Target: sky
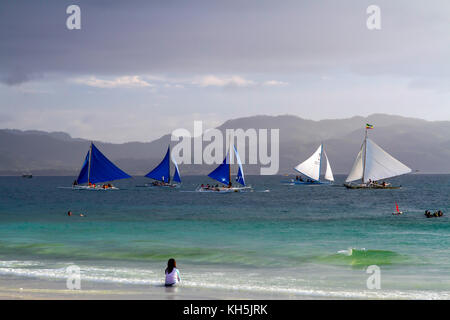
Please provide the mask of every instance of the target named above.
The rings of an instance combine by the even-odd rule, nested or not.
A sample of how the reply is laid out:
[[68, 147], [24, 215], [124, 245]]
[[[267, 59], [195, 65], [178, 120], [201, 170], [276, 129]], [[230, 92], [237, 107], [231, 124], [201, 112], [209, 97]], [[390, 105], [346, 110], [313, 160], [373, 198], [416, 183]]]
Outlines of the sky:
[[[0, 128], [31, 129], [66, 132], [75, 137], [113, 142], [150, 141], [179, 128], [193, 129], [193, 120], [202, 120], [205, 128], [217, 126], [229, 119], [263, 114], [272, 115], [289, 114], [315, 120], [384, 113], [434, 120], [450, 120], [450, 2], [446, 0], [415, 1], [411, 0], [348, 0], [284, 1], [266, 0], [114, 1], [18, 0], [0, 2]], [[81, 10], [81, 29], [69, 30], [66, 26], [67, 6], [77, 4]], [[366, 11], [371, 4], [380, 7], [381, 30], [368, 30], [366, 23], [370, 15]]]

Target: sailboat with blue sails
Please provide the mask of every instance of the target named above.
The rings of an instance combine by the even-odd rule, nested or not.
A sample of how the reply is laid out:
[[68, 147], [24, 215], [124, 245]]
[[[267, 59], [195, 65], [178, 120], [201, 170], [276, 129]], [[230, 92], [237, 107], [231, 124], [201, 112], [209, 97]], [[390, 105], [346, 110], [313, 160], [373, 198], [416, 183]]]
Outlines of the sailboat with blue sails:
[[[161, 162], [152, 170], [144, 176], [154, 180], [150, 186], [161, 187], [178, 187], [181, 183], [181, 179], [178, 166], [176, 162], [171, 155], [170, 148], [170, 144], [165, 156]], [[170, 172], [171, 162], [173, 163], [174, 167], [174, 174], [171, 180]]]
[[[252, 187], [246, 185], [242, 163], [237, 150], [235, 146], [231, 148], [231, 144], [226, 156], [221, 164], [214, 170], [208, 174], [209, 177], [221, 183], [221, 186], [217, 185], [202, 185], [195, 191], [202, 192], [236, 192], [251, 191]], [[231, 178], [231, 161], [230, 157], [233, 157], [233, 154], [235, 155], [237, 160], [238, 168], [237, 174], [235, 180], [241, 186], [233, 186]], [[233, 150], [233, 153], [230, 152]]]
[[117, 190], [118, 188], [113, 186], [111, 183], [104, 183], [116, 180], [130, 178], [132, 177], [124, 172], [103, 155], [97, 147], [91, 142], [89, 150], [86, 156], [78, 177], [74, 182], [72, 186], [73, 189], [90, 190]]

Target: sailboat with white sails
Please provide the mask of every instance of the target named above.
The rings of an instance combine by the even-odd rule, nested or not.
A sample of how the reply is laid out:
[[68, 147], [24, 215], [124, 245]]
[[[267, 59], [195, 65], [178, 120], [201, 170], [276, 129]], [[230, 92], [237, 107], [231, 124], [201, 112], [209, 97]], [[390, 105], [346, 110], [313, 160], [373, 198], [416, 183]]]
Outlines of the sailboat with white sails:
[[[252, 187], [246, 185], [242, 163], [236, 148], [232, 143], [230, 138], [230, 144], [229, 149], [222, 163], [214, 170], [207, 176], [221, 183], [221, 186], [217, 185], [202, 185], [195, 190], [198, 192], [236, 192], [253, 191]], [[236, 157], [238, 166], [238, 170], [235, 181], [242, 186], [233, 186], [231, 181], [231, 158], [233, 157], [233, 153]]]
[[[334, 178], [330, 163], [327, 155], [324, 149], [324, 145], [322, 143], [313, 154], [313, 155], [306, 160], [295, 167], [294, 170], [302, 174], [307, 177], [306, 181], [301, 177], [296, 177], [296, 179], [291, 179], [288, 183], [299, 185], [312, 185], [329, 184], [333, 182]], [[323, 163], [326, 163], [324, 179], [322, 181], [321, 179]]]
[[[380, 183], [378, 181], [405, 174], [410, 173], [412, 170], [389, 154], [385, 151], [373, 141], [368, 138], [367, 129], [371, 129], [374, 127], [367, 124], [366, 129], [365, 138], [351, 170], [346, 180], [345, 186], [350, 189], [364, 189], [368, 188], [373, 189], [397, 189], [401, 187], [392, 185], [384, 181]], [[351, 183], [357, 180], [361, 180], [360, 184]]]

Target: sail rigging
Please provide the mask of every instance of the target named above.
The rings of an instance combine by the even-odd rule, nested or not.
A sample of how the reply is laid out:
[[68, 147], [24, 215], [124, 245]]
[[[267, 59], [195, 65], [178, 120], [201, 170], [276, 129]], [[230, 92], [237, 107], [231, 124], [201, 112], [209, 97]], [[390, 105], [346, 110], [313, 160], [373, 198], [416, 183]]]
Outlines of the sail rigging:
[[334, 181], [333, 175], [329, 161], [322, 144], [321, 144], [313, 154], [311, 157], [306, 160], [295, 167], [294, 170], [295, 170], [315, 181], [320, 181], [322, 162], [323, 158], [327, 159], [326, 160], [326, 164], [325, 179], [330, 181]]
[[[222, 163], [208, 175], [211, 178], [224, 184], [229, 185], [231, 181], [231, 166], [230, 162], [232, 154], [231, 153], [231, 143], [230, 147]], [[238, 171], [236, 177], [236, 181], [240, 184], [245, 187], [246, 186], [244, 173], [242, 163], [236, 147], [233, 144], [233, 150], [237, 160], [238, 167]]]
[[130, 178], [132, 177], [120, 169], [115, 165], [101, 153], [99, 149], [92, 143], [91, 144], [90, 148], [85, 158], [82, 168], [76, 181], [78, 184], [89, 183], [98, 183], [122, 179]]
[[209, 177], [222, 183], [228, 185], [230, 182], [230, 170], [231, 170], [229, 162], [229, 152], [228, 152], [222, 163], [214, 170], [209, 174], [208, 175]]
[[170, 175], [170, 162], [174, 163], [175, 169], [174, 175], [172, 180], [176, 182], [181, 182], [181, 180], [178, 167], [175, 160], [171, 157], [170, 144], [163, 159], [155, 168], [145, 175], [145, 177], [149, 178], [166, 183], [170, 183], [171, 178]]
[[370, 181], [375, 181], [410, 173], [411, 169], [392, 156], [370, 139], [366, 135], [365, 139], [357, 156], [349, 175], [345, 182], [349, 182], [361, 179], [363, 183], [367, 183]]

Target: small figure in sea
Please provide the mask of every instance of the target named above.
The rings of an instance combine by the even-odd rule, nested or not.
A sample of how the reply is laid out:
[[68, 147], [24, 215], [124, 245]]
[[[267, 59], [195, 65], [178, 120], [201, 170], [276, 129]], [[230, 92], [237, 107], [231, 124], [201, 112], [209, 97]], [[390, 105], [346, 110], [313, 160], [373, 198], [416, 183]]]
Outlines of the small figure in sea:
[[168, 264], [166, 269], [165, 270], [165, 286], [168, 287], [173, 286], [182, 281], [181, 280], [181, 279], [179, 271], [177, 268], [175, 259], [172, 258], [168, 260]]
[[69, 210], [67, 214], [69, 215], [67, 216], [72, 216], [72, 212]]
[[425, 210], [425, 211], [424, 215], [428, 218], [432, 217], [431, 216], [431, 212], [429, 210]]
[[81, 212], [80, 217], [86, 217], [86, 215], [82, 213]]

